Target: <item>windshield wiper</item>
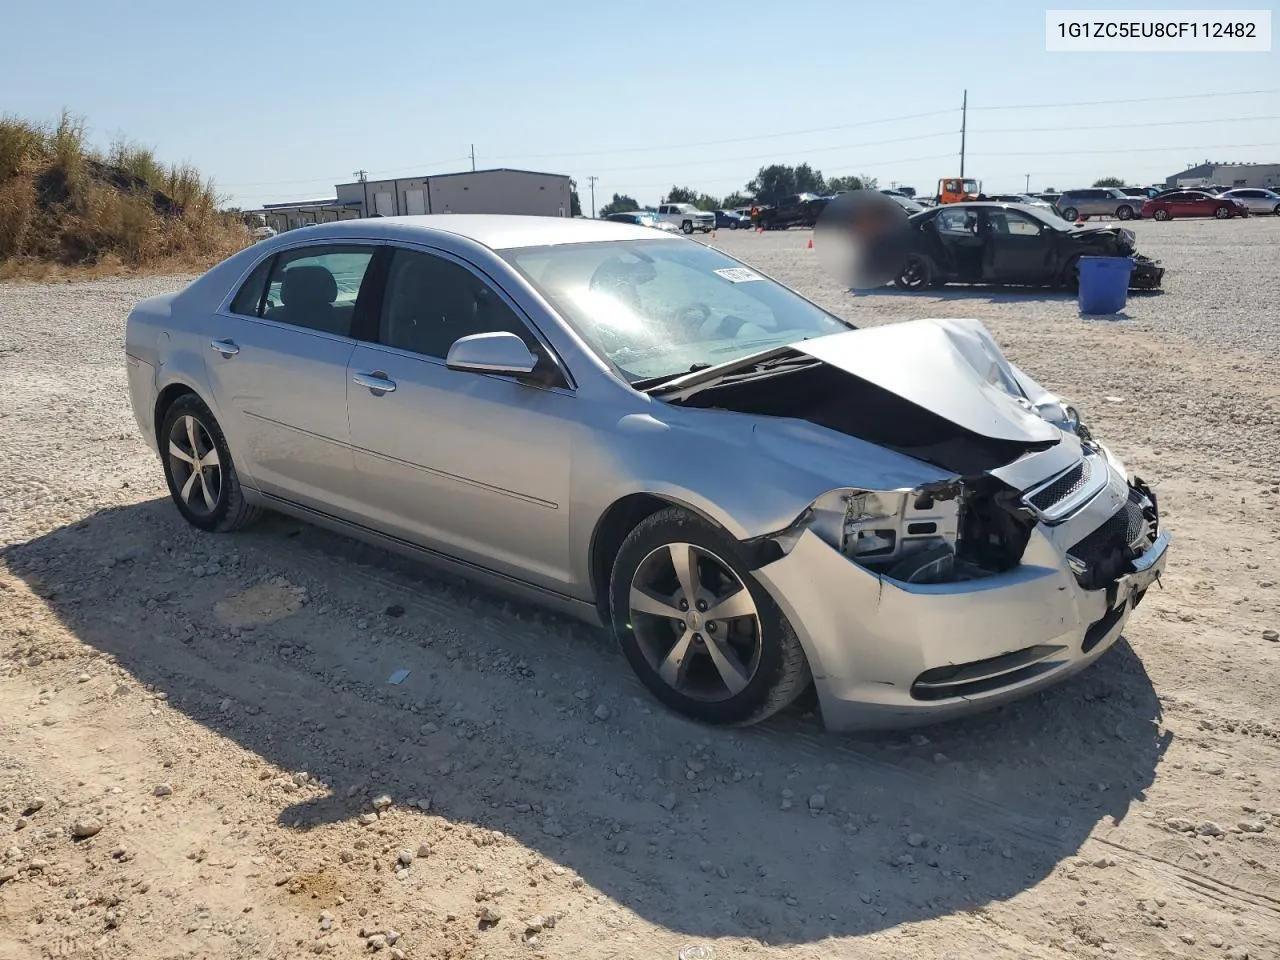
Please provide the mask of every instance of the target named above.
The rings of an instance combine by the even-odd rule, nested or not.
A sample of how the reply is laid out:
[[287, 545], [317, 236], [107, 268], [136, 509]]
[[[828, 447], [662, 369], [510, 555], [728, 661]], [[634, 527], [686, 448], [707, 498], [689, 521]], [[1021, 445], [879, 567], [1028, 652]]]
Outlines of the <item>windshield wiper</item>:
[[743, 367], [735, 368], [722, 375], [697, 384], [667, 383], [685, 376], [681, 374], [674, 377], [658, 378], [658, 382], [645, 391], [654, 396], [687, 388], [699, 390], [731, 383], [736, 383], [789, 371], [790, 368], [801, 369], [814, 365], [818, 365], [823, 362], [808, 355], [783, 354], [769, 359], [760, 360]]
[[709, 368], [713, 365], [704, 361], [693, 364], [685, 371], [632, 381], [631, 386], [636, 389], [645, 391], [680, 377]]

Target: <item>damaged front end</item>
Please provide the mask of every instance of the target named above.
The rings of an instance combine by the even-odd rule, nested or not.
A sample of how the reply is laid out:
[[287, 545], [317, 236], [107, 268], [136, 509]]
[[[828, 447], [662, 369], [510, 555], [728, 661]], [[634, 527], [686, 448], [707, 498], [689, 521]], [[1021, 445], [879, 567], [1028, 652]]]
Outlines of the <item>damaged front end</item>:
[[[1164, 571], [1168, 545], [1152, 491], [1092, 436], [1077, 410], [1013, 367], [975, 321], [928, 320], [834, 335], [679, 384], [671, 392], [675, 404], [755, 415], [753, 430], [761, 455], [793, 465], [814, 497], [785, 528], [749, 541], [763, 548], [752, 571], [784, 610], [810, 660], [825, 722], [833, 729], [911, 725], [1006, 702], [1058, 681], [1093, 662], [1117, 640], [1129, 614]], [[813, 480], [835, 480], [823, 493]]]
[[1014, 569], [1021, 561], [1036, 518], [1019, 502], [1017, 494], [995, 478], [982, 477], [931, 484], [907, 491], [834, 490], [815, 501], [797, 521], [867, 571], [904, 583], [940, 583], [979, 579]]

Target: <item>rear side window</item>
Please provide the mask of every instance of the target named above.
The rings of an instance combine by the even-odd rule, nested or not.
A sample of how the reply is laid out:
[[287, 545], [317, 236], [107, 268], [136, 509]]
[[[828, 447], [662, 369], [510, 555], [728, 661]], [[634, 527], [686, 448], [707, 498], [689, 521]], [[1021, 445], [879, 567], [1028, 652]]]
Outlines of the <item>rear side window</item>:
[[252, 272], [235, 296], [230, 306], [230, 312], [244, 316], [260, 316], [267, 279], [275, 257], [267, 257]]
[[357, 245], [311, 246], [278, 254], [272, 268], [261, 315], [267, 319], [321, 332], [349, 336], [360, 291], [374, 253], [374, 247]]

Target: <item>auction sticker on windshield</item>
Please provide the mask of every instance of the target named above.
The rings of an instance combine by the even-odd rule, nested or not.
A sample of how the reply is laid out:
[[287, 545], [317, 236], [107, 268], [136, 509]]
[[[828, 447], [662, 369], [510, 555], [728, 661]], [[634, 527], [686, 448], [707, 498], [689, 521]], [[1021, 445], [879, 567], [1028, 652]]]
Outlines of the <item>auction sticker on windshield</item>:
[[723, 268], [713, 271], [718, 275], [731, 282], [737, 283], [763, 280], [762, 276], [747, 268]]

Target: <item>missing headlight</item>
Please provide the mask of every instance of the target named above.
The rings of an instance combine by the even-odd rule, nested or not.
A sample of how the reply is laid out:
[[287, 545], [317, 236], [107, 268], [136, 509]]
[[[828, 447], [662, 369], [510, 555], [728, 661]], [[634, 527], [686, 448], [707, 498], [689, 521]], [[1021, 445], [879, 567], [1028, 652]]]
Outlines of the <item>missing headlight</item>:
[[800, 523], [865, 569], [898, 582], [923, 584], [975, 579], [999, 573], [1018, 565], [1034, 521], [1018, 514], [1017, 494], [989, 477], [971, 481], [938, 483], [915, 489], [894, 491], [835, 490], [819, 498], [806, 512]]

